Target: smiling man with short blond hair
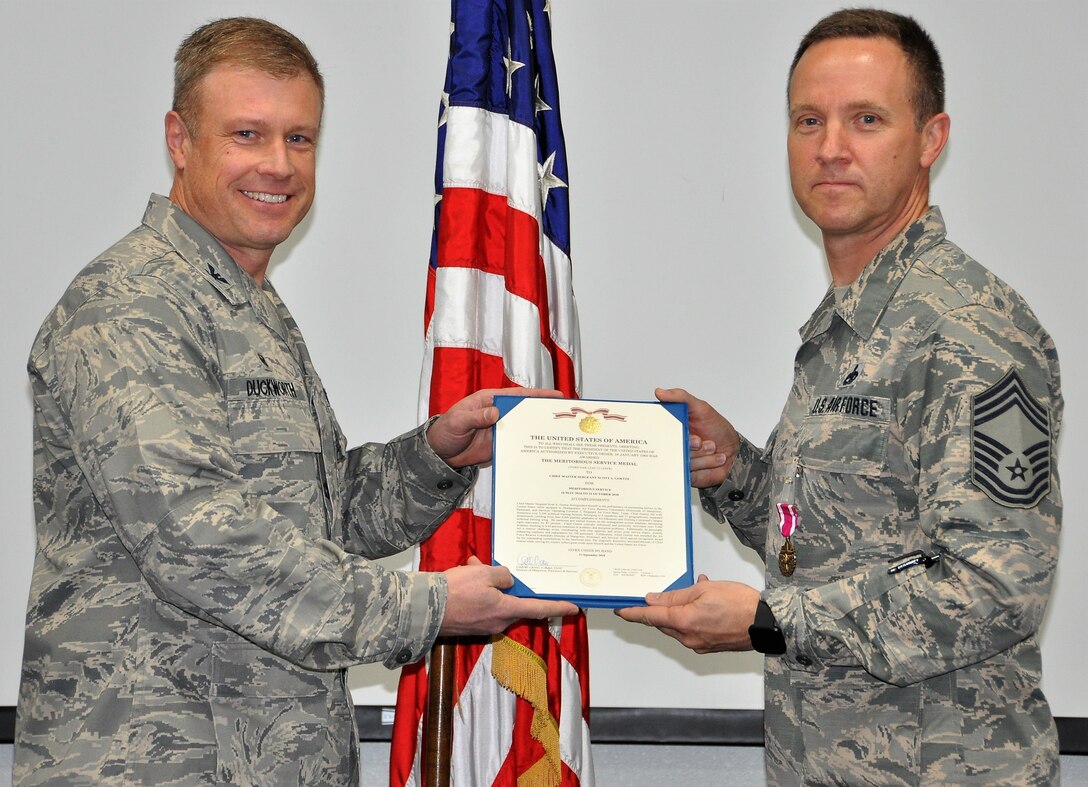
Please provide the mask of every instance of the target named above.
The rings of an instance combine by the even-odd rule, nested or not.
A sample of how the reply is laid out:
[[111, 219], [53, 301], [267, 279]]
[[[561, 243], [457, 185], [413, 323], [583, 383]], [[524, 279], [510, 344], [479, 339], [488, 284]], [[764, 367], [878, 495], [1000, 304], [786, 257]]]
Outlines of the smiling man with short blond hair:
[[[14, 781], [21, 785], [357, 785], [359, 781], [358, 739], [345, 668], [374, 660], [394, 669], [424, 657], [439, 634], [495, 634], [520, 619], [575, 614], [570, 603], [516, 598], [500, 592], [513, 583], [508, 570], [476, 561], [440, 573], [388, 571], [371, 559], [397, 553], [432, 534], [469, 488], [479, 463], [490, 459], [490, 428], [498, 416], [491, 391], [478, 391], [404, 436], [348, 450], [298, 326], [265, 275], [271, 254], [304, 218], [313, 203], [323, 90], [316, 64], [300, 40], [264, 19], [236, 18], [212, 22], [195, 31], [178, 49], [175, 106], [166, 116], [166, 143], [176, 169], [169, 199], [153, 194], [139, 226], [80, 272], [44, 322], [32, 347], [29, 369], [34, 399], [34, 494], [38, 546], [28, 608], [14, 756]], [[509, 388], [511, 394], [559, 394]]]

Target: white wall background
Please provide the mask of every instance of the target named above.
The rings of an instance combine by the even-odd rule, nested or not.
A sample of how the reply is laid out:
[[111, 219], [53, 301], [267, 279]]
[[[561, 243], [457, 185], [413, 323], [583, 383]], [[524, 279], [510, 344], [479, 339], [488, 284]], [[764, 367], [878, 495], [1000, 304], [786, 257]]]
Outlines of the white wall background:
[[[323, 66], [328, 92], [317, 201], [310, 218], [278, 253], [272, 275], [301, 325], [350, 441], [386, 439], [414, 425], [421, 347], [423, 295], [431, 219], [436, 107], [444, 73], [448, 25], [448, 0], [190, 1], [132, 0], [0, 0], [0, 103], [5, 121], [0, 143], [0, 310], [4, 339], [0, 346], [0, 504], [6, 516], [0, 560], [0, 707], [16, 704], [25, 599], [32, 565], [31, 412], [24, 362], [37, 326], [79, 268], [138, 222], [149, 192], [167, 192], [171, 176], [162, 138], [162, 117], [170, 105], [172, 52], [185, 34], [208, 19], [235, 14], [262, 14], [304, 38]], [[796, 43], [814, 20], [843, 4], [840, 0], [551, 0], [570, 165], [575, 281], [583, 331], [585, 396], [648, 399], [656, 385], [685, 386], [711, 400], [757, 443], [770, 431], [788, 390], [797, 331], [828, 285], [818, 238], [791, 202], [785, 155], [784, 76]], [[1088, 717], [1088, 685], [1082, 680], [1085, 531], [1088, 362], [1082, 330], [1086, 287], [1083, 230], [1088, 212], [1085, 79], [1088, 14], [1084, 0], [895, 0], [886, 6], [915, 14], [932, 33], [945, 58], [953, 138], [937, 170], [933, 191], [955, 241], [1024, 293], [1056, 340], [1063, 364], [1067, 417], [1060, 447], [1066, 514], [1058, 583], [1043, 633], [1047, 692], [1057, 715]], [[760, 656], [694, 656], [663, 636], [594, 610], [590, 615], [594, 706], [761, 708]], [[760, 584], [758, 562], [714, 521], [698, 518], [696, 571]], [[368, 666], [353, 673], [357, 703], [392, 704], [397, 674]]]

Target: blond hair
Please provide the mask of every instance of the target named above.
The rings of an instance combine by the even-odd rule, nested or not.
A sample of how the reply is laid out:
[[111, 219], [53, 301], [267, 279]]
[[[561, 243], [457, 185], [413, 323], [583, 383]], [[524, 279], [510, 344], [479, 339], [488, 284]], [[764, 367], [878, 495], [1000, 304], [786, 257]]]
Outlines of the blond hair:
[[227, 64], [260, 71], [276, 78], [289, 79], [304, 73], [312, 77], [324, 104], [324, 82], [316, 61], [304, 43], [291, 33], [264, 19], [249, 17], [233, 17], [213, 21], [198, 28], [181, 43], [175, 55], [173, 110], [181, 116], [192, 134], [198, 127], [202, 79], [217, 66]]

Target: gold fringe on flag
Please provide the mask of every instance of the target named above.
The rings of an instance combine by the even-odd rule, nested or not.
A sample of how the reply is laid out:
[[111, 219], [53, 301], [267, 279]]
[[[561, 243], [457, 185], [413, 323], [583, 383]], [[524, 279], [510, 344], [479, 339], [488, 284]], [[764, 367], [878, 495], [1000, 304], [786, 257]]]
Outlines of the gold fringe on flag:
[[542, 658], [525, 646], [505, 636], [500, 636], [493, 641], [491, 673], [499, 684], [529, 702], [535, 711], [530, 727], [531, 736], [540, 743], [546, 755], [518, 778], [518, 787], [557, 787], [561, 780], [561, 761], [558, 724], [550, 712], [548, 704], [546, 665]]

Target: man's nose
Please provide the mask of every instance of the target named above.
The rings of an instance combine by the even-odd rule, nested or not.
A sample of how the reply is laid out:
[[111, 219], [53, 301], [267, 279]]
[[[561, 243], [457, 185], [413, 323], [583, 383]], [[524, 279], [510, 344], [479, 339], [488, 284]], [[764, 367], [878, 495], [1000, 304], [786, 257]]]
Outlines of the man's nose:
[[818, 160], [822, 163], [829, 163], [842, 160], [850, 155], [846, 132], [841, 123], [828, 121], [824, 126], [816, 154]]
[[286, 140], [272, 140], [266, 146], [258, 168], [258, 173], [281, 179], [289, 177], [294, 173], [294, 167]]

